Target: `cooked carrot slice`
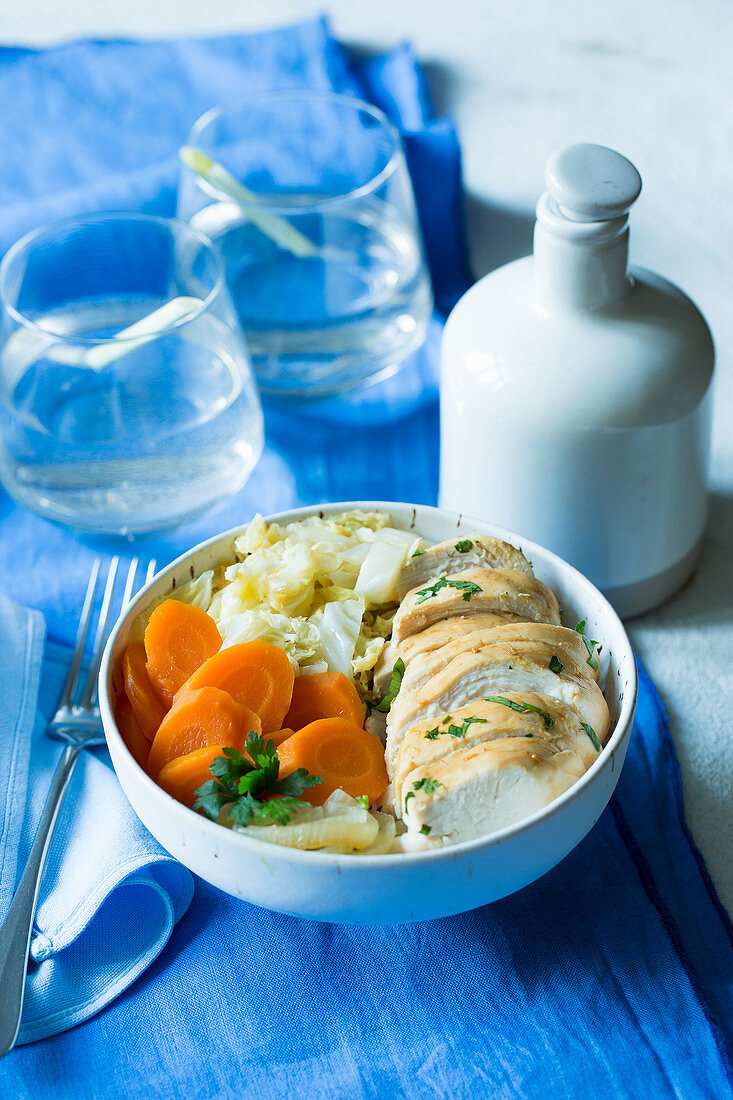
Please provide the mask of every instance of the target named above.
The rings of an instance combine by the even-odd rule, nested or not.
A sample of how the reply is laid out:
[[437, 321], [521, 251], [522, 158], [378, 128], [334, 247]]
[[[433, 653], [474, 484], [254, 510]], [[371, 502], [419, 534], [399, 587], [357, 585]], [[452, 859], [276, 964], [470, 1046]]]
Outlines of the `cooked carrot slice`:
[[186, 690], [212, 686], [229, 693], [234, 700], [256, 712], [260, 717], [263, 732], [268, 735], [281, 729], [292, 698], [294, 679], [294, 671], [285, 651], [264, 641], [255, 640], [225, 648], [208, 659], [186, 682]]
[[196, 792], [204, 783], [213, 778], [209, 768], [217, 757], [224, 757], [224, 745], [215, 745], [200, 748], [176, 758], [165, 764], [158, 775], [158, 784], [175, 799], [192, 808], [196, 799]]
[[304, 791], [300, 797], [316, 805], [322, 804], [333, 791], [340, 788], [353, 797], [367, 795], [371, 803], [379, 799], [386, 789], [388, 781], [382, 744], [379, 739], [359, 726], [340, 717], [332, 717], [313, 722], [295, 733], [278, 747], [281, 777], [287, 775], [299, 768], [305, 768], [310, 774], [321, 776], [324, 783]]
[[131, 643], [124, 652], [122, 663], [122, 670], [124, 682], [124, 689], [140, 728], [147, 740], [152, 741], [165, 714], [166, 709], [151, 685], [146, 668], [146, 655], [142, 643]]
[[298, 730], [318, 719], [330, 717], [341, 717], [361, 727], [364, 721], [364, 710], [356, 689], [351, 680], [340, 672], [326, 672], [325, 673], [299, 675], [295, 681], [290, 709], [285, 717], [284, 726]]
[[207, 686], [196, 690], [181, 692], [162, 722], [151, 747], [147, 768], [149, 774], [156, 779], [165, 764], [178, 757], [207, 746], [222, 745], [232, 747], [244, 754], [246, 740], [251, 730], [258, 735], [261, 731], [260, 720], [256, 713], [234, 701], [229, 694], [214, 687]]
[[150, 743], [144, 735], [136, 718], [131, 704], [125, 692], [121, 691], [118, 696], [115, 708], [115, 721], [121, 736], [128, 749], [140, 767], [145, 768], [147, 763], [150, 747]]
[[196, 669], [221, 648], [221, 639], [214, 620], [198, 607], [168, 598], [153, 611], [145, 631], [144, 642], [147, 659], [147, 668], [151, 683], [161, 699], [170, 706], [177, 692]]
[[289, 738], [292, 737], [295, 731], [291, 728], [284, 728], [265, 735], [265, 740], [273, 740], [276, 748], [283, 742]]

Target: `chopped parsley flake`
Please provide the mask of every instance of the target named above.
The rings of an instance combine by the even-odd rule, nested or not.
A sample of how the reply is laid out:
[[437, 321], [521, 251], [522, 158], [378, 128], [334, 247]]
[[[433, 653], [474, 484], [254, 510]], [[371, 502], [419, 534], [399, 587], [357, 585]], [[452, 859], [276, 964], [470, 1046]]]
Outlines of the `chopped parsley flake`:
[[370, 802], [368, 795], [360, 795], [362, 796], [357, 796], [355, 800], [363, 809], [368, 810]]
[[415, 797], [415, 795], [414, 791], [410, 791], [405, 798], [404, 807], [405, 805], [405, 811], [407, 811], [407, 805], [410, 799]]
[[426, 550], [418, 549], [413, 552], [412, 556], [413, 558], [424, 554]]
[[559, 675], [562, 671], [564, 666], [563, 664], [556, 655], [553, 655], [550, 660], [549, 665], [549, 669], [555, 673]]
[[581, 725], [597, 752], [601, 752], [601, 744], [593, 728], [588, 723], [581, 722]]
[[451, 723], [447, 728], [440, 729], [440, 726], [435, 726], [424, 735], [425, 739], [434, 740], [440, 735], [446, 735], [458, 738], [464, 738], [471, 723], [484, 723], [489, 720], [474, 716], [470, 716], [465, 719], [461, 725], [456, 725], [451, 722], [451, 717], [447, 716], [443, 721], [444, 726], [446, 722]]
[[431, 831], [431, 827], [429, 826], [424, 824], [420, 829], [420, 833], [423, 835], [429, 835]]
[[413, 782], [413, 786], [414, 790], [424, 790], [427, 795], [431, 794], [439, 787], [443, 785], [438, 781], [428, 777], [424, 777], [421, 779]]
[[455, 550], [460, 553], [467, 553], [473, 548], [473, 544], [472, 540], [468, 539], [458, 541], [455, 545]]
[[497, 703], [505, 706], [519, 713], [536, 713], [543, 718], [545, 724], [545, 728], [549, 730], [553, 725], [553, 719], [549, 713], [531, 704], [523, 702], [518, 702], [499, 696], [493, 696], [489, 697], [484, 697], [484, 701]]
[[589, 655], [587, 663], [594, 671], [598, 671], [599, 665], [595, 655], [595, 648], [598, 644], [597, 640], [591, 639], [585, 636], [586, 620], [582, 620], [576, 624], [575, 630], [582, 638]]
[[431, 585], [417, 592], [416, 604], [420, 604], [437, 595], [439, 591], [446, 587], [450, 587], [463, 592], [463, 601], [469, 601], [473, 596], [482, 591], [480, 586], [471, 581], [453, 580], [444, 577], [439, 579]]
[[405, 672], [405, 666], [403, 658], [398, 658], [393, 667], [389, 689], [383, 698], [376, 704], [368, 704], [369, 713], [375, 710], [381, 713], [385, 713], [389, 712], [390, 707], [399, 692]]

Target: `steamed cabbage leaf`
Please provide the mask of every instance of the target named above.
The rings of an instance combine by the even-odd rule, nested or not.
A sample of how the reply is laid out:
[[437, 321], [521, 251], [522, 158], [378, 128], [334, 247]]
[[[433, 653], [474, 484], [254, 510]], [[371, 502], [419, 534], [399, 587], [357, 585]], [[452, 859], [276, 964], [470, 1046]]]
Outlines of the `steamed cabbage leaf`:
[[363, 694], [370, 689], [371, 674], [391, 629], [391, 619], [398, 602], [396, 585], [402, 568], [423, 541], [417, 534], [393, 528], [388, 514], [358, 510], [327, 517], [315, 514], [302, 521], [268, 524], [258, 514], [234, 541], [237, 560], [202, 584], [196, 594], [197, 606], [203, 606], [209, 593], [209, 603], [205, 608], [217, 623], [225, 646], [260, 637], [284, 648], [301, 673], [330, 669], [352, 677]]

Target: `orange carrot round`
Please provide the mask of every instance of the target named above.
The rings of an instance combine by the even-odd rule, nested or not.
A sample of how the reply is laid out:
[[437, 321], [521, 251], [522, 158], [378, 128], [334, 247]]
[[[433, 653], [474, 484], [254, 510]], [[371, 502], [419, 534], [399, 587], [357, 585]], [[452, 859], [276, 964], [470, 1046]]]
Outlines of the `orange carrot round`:
[[367, 795], [370, 802], [375, 802], [383, 795], [388, 783], [383, 747], [379, 739], [360, 726], [339, 717], [316, 720], [299, 730], [279, 746], [280, 776], [288, 775], [298, 768], [304, 768], [311, 774], [321, 776], [324, 783], [304, 791], [300, 797], [316, 805], [322, 804], [333, 791], [340, 788], [353, 797]]
[[121, 736], [126, 746], [140, 767], [145, 768], [147, 763], [150, 747], [150, 743], [144, 735], [136, 718], [130, 702], [125, 692], [123, 690], [118, 696], [115, 708], [115, 721]]
[[283, 724], [288, 727], [298, 730], [318, 719], [330, 717], [342, 717], [359, 726], [363, 726], [364, 718], [364, 709], [354, 685], [348, 677], [338, 672], [326, 672], [324, 673], [299, 675], [295, 681], [291, 705]]
[[198, 607], [168, 598], [153, 611], [145, 631], [144, 642], [147, 659], [147, 668], [151, 683], [161, 699], [169, 705], [178, 691], [195, 670], [221, 648], [221, 638], [214, 620]]
[[192, 808], [196, 799], [196, 792], [204, 783], [213, 778], [209, 768], [217, 757], [224, 757], [224, 745], [215, 745], [203, 747], [173, 759], [164, 765], [158, 776], [158, 783], [167, 793], [180, 802]]
[[294, 679], [294, 671], [285, 651], [264, 641], [256, 640], [226, 648], [211, 657], [192, 674], [185, 686], [186, 690], [212, 686], [227, 692], [237, 702], [256, 712], [260, 717], [263, 732], [268, 735], [281, 729], [292, 698]]
[[265, 737], [265, 740], [273, 740], [276, 748], [286, 740], [291, 737], [292, 737], [295, 731], [291, 728], [284, 728], [279, 730], [268, 733]]
[[244, 753], [246, 740], [250, 732], [261, 733], [261, 725], [258, 715], [233, 700], [229, 694], [214, 687], [207, 687], [181, 692], [163, 720], [152, 744], [147, 767], [148, 773], [156, 780], [164, 765], [178, 757], [207, 746], [224, 745]]
[[146, 668], [146, 654], [142, 644], [138, 642], [129, 644], [124, 653], [122, 661], [122, 670], [125, 693], [130, 703], [140, 729], [149, 742], [152, 742], [165, 714], [166, 709], [151, 685]]

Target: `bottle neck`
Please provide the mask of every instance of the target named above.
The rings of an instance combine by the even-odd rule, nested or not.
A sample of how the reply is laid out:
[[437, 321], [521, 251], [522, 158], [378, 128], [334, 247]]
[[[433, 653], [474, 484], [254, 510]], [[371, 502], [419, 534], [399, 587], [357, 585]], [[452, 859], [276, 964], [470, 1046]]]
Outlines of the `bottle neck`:
[[587, 221], [571, 218], [545, 193], [538, 203], [534, 240], [534, 290], [537, 303], [546, 308], [570, 308], [595, 309], [624, 297], [631, 286], [627, 274], [628, 244], [629, 235], [626, 215], [606, 221]]

